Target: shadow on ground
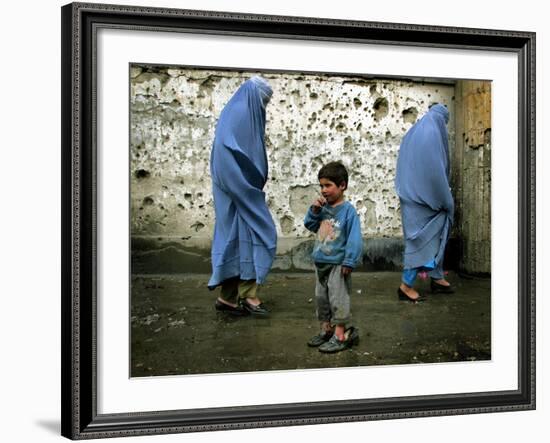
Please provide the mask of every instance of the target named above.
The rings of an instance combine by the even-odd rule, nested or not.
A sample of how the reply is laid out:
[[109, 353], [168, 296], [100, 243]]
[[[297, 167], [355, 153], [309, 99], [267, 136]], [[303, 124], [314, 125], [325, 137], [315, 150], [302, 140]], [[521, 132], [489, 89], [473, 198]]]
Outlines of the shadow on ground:
[[454, 295], [430, 294], [428, 281], [419, 281], [418, 289], [428, 296], [427, 301], [417, 304], [398, 301], [396, 291], [401, 274], [393, 272], [353, 273], [352, 313], [354, 325], [360, 330], [360, 345], [334, 355], [326, 355], [306, 346], [307, 339], [318, 332], [313, 295], [314, 273], [271, 274], [260, 295], [273, 313], [269, 319], [229, 317], [214, 310], [214, 302], [219, 290], [209, 291], [206, 286], [209, 275], [197, 274], [189, 275], [133, 276], [131, 312], [131, 377], [298, 369], [487, 360], [491, 359], [490, 279], [464, 279], [453, 273], [448, 278], [457, 289]]

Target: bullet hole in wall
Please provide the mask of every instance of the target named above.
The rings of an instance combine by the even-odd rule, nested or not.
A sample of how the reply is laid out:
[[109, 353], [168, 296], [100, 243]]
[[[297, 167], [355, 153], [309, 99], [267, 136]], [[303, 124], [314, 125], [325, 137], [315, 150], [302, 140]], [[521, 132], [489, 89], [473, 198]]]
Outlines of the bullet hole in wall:
[[405, 123], [415, 123], [417, 119], [418, 114], [418, 110], [414, 107], [412, 107], [405, 109], [402, 113], [402, 118]]
[[376, 120], [380, 120], [388, 115], [388, 102], [386, 98], [382, 97], [379, 98], [377, 98], [373, 106], [374, 111]]
[[346, 126], [343, 122], [339, 122], [337, 126], [336, 124], [336, 130], [342, 132], [346, 130]]
[[150, 177], [150, 172], [144, 169], [137, 169], [134, 174], [137, 179], [142, 179]]
[[190, 226], [193, 230], [194, 228], [196, 232], [198, 232], [206, 226], [202, 223], [200, 222], [196, 222]]

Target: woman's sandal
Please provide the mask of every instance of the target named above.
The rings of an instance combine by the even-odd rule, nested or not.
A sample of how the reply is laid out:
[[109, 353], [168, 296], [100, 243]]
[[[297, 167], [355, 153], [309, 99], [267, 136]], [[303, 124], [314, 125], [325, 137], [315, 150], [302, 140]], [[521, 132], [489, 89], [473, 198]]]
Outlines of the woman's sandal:
[[415, 299], [414, 299], [410, 297], [400, 288], [397, 289], [398, 299], [402, 301], [407, 301], [412, 303], [416, 303], [424, 301], [424, 297], [422, 297], [419, 293], [419, 296]]
[[220, 299], [216, 299], [215, 306], [215, 310], [219, 312], [226, 313], [230, 315], [237, 316], [245, 316], [249, 314], [245, 309], [238, 305], [237, 306], [233, 306], [229, 304], [225, 303], [223, 303]]
[[431, 290], [432, 293], [450, 294], [454, 294], [454, 289], [449, 283], [448, 287], [447, 285], [443, 285], [438, 283], [432, 278], [430, 282]]

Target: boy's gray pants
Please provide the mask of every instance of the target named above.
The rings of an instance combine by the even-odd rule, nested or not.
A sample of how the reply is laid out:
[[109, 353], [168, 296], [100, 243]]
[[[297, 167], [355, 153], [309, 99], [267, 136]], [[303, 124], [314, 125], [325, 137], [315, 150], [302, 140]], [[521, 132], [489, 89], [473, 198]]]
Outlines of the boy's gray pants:
[[315, 292], [318, 320], [324, 322], [329, 322], [334, 325], [346, 325], [351, 320], [350, 307], [351, 279], [350, 273], [344, 277], [341, 273], [342, 265], [320, 263], [316, 263], [316, 283]]

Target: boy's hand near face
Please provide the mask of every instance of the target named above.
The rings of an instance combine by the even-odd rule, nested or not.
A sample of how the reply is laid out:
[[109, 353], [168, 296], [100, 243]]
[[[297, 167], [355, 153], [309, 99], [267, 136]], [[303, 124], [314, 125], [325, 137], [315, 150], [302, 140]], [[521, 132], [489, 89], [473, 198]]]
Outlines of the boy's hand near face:
[[319, 198], [316, 198], [312, 205], [312, 211], [316, 214], [318, 214], [320, 211], [322, 206], [324, 206], [327, 202], [325, 198], [321, 196], [317, 197]]

